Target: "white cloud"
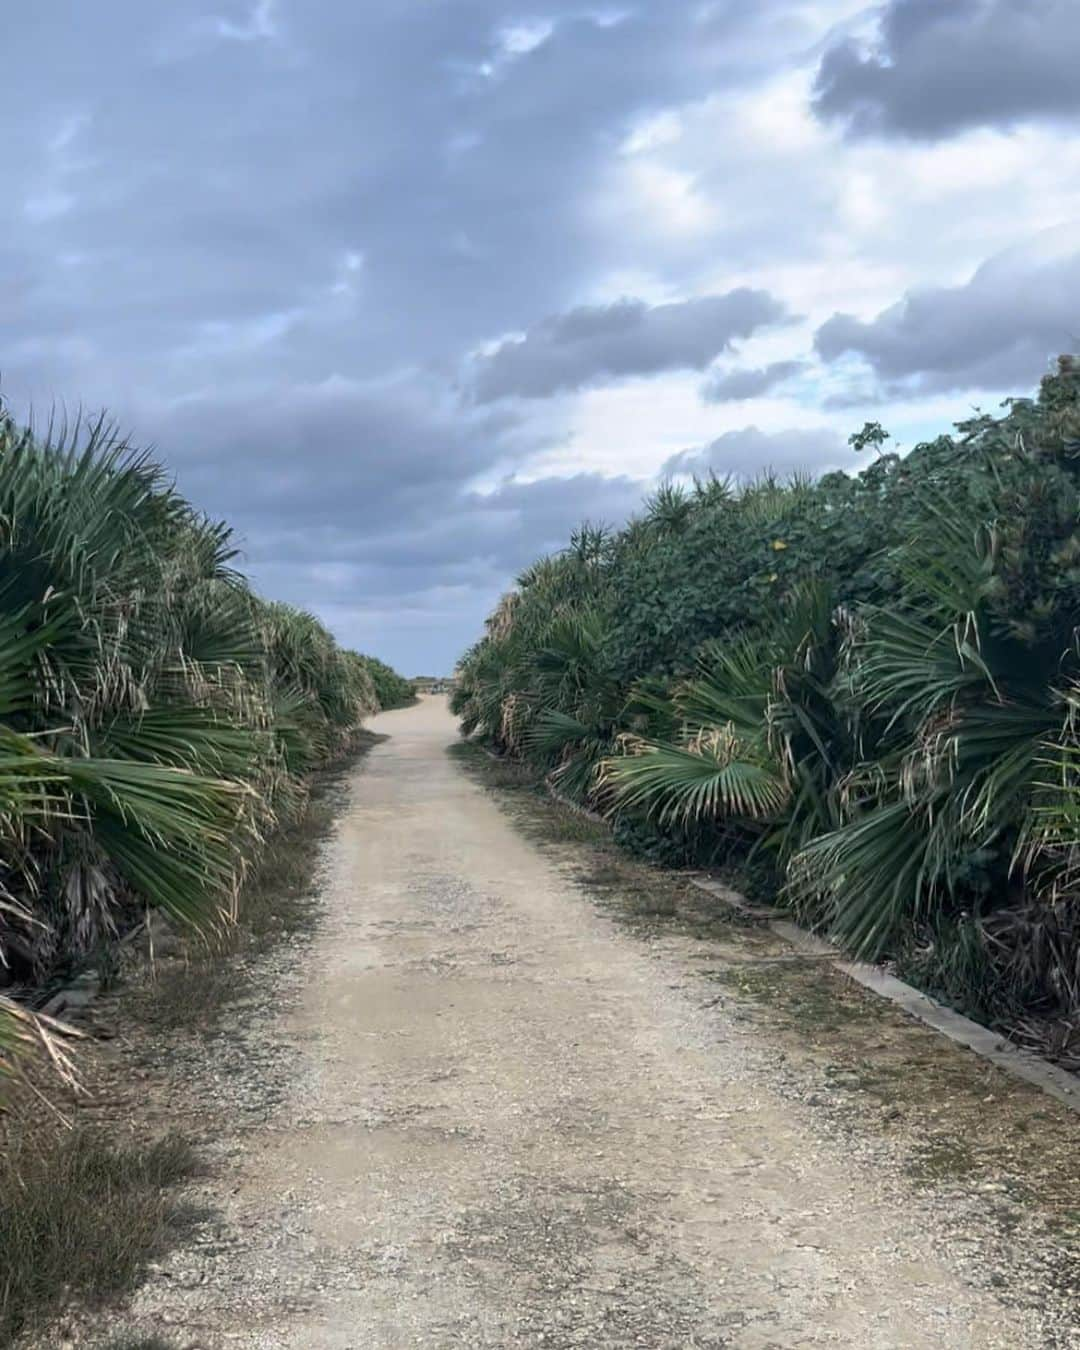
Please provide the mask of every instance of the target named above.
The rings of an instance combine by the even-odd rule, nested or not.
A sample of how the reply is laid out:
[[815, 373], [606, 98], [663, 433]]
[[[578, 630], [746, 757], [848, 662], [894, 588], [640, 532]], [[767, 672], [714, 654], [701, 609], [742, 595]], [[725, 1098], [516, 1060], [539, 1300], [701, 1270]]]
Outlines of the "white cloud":
[[366, 262], [363, 252], [356, 250], [346, 250], [337, 267], [335, 277], [329, 290], [333, 296], [348, 298], [354, 297], [357, 290], [357, 284]]
[[851, 416], [803, 406], [790, 399], [768, 397], [732, 404], [705, 404], [700, 397], [700, 377], [678, 373], [592, 390], [565, 401], [563, 408], [567, 431], [560, 446], [533, 456], [521, 471], [534, 478], [552, 474], [565, 474], [585, 468], [608, 474], [645, 478], [655, 475], [669, 458], [691, 446], [711, 442], [726, 432], [740, 430], [752, 421], [763, 433], [782, 432], [794, 426], [804, 429], [849, 429]]
[[86, 107], [65, 113], [59, 120], [54, 131], [44, 137], [43, 152], [36, 164], [33, 186], [24, 199], [22, 209], [25, 217], [31, 224], [47, 224], [68, 215], [78, 203], [76, 188], [80, 175], [94, 167], [93, 160], [84, 152], [78, 154], [78, 146], [91, 122], [90, 114]]
[[[649, 250], [658, 280], [677, 269], [683, 285], [697, 294], [736, 284], [766, 286], [818, 323], [837, 309], [870, 318], [913, 285], [956, 285], [992, 253], [1080, 214], [1080, 139], [1044, 125], [1011, 132], [979, 127], [941, 144], [846, 142], [836, 130], [818, 123], [809, 107], [813, 65], [804, 64], [766, 77], [748, 88], [737, 87], [653, 116], [631, 130], [600, 189], [591, 220], [611, 241], [608, 260], [612, 272], [619, 275]], [[778, 359], [798, 354], [785, 347]]]
[[73, 194], [58, 189], [41, 193], [28, 198], [24, 203], [23, 210], [27, 219], [36, 224], [49, 222], [67, 214], [74, 207], [76, 200]]
[[497, 42], [507, 57], [516, 57], [526, 55], [544, 44], [551, 36], [556, 25], [550, 20], [544, 19], [517, 23], [501, 29], [498, 35]]
[[85, 109], [67, 114], [61, 122], [57, 130], [47, 141], [47, 146], [49, 153], [55, 156], [62, 155], [75, 142], [78, 137], [90, 124], [90, 115]]
[[245, 20], [240, 23], [221, 17], [216, 16], [209, 21], [210, 26], [216, 35], [224, 39], [245, 42], [275, 39], [279, 34], [276, 11], [277, 7], [276, 0], [256, 0]]
[[690, 170], [676, 167], [653, 160], [641, 159], [630, 163], [625, 176], [623, 200], [608, 204], [613, 207], [612, 216], [624, 214], [635, 220], [638, 230], [652, 230], [664, 236], [677, 239], [690, 235], [700, 236], [718, 227], [723, 206], [702, 192], [696, 175]]
[[662, 112], [650, 115], [637, 124], [621, 145], [620, 152], [624, 155], [635, 155], [650, 152], [675, 143], [681, 138], [683, 129], [681, 116], [677, 110], [669, 109]]
[[[205, 508], [241, 517], [257, 551], [282, 563], [268, 581], [365, 639], [398, 622], [398, 594], [439, 628], [444, 647], [463, 646], [509, 574], [509, 551], [474, 567], [471, 553], [515, 512], [517, 535], [542, 494], [507, 505], [510, 483], [603, 474], [615, 501], [688, 447], [770, 448], [776, 441], [721, 439], [753, 426], [761, 439], [799, 431], [796, 452], [878, 418], [907, 445], [1033, 378], [1066, 313], [1026, 286], [1035, 251], [1071, 246], [1074, 230], [1025, 243], [1080, 216], [1080, 139], [1067, 124], [975, 125], [940, 141], [853, 139], [815, 116], [811, 104], [820, 56], [842, 36], [873, 31], [882, 7], [862, 0], [547, 0], [535, 8], [509, 0], [331, 0], [275, 6], [272, 0], [203, 0], [196, 6], [123, 5], [80, 30], [18, 15], [4, 28], [11, 130], [4, 176], [14, 205], [1, 251], [9, 286], [0, 320], [6, 394], [111, 405], [136, 438], [153, 441]], [[479, 409], [460, 375], [541, 331], [546, 317], [610, 308], [629, 295], [652, 311], [743, 289], [769, 293], [800, 318], [671, 360], [601, 351], [574, 372], [511, 387]], [[813, 335], [837, 312], [868, 326], [909, 293], [960, 289], [995, 254], [983, 280], [1020, 293], [1001, 313], [1027, 316], [1028, 338], [1011, 364], [960, 373], [950, 393], [891, 379], [855, 355], [816, 356]], [[329, 543], [301, 574], [275, 530], [296, 520], [308, 540], [369, 540], [383, 561], [360, 605]], [[462, 514], [463, 484], [488, 488], [499, 520]], [[43, 103], [38, 72], [49, 67], [72, 73]], [[723, 403], [701, 399], [716, 353]], [[447, 531], [426, 562], [432, 519]], [[796, 372], [773, 385], [745, 374]], [[947, 366], [953, 339], [929, 359]]]
[[505, 24], [497, 28], [491, 42], [491, 54], [474, 68], [484, 80], [496, 81], [505, 75], [511, 67], [547, 43], [555, 32], [556, 23], [549, 19], [528, 19]]

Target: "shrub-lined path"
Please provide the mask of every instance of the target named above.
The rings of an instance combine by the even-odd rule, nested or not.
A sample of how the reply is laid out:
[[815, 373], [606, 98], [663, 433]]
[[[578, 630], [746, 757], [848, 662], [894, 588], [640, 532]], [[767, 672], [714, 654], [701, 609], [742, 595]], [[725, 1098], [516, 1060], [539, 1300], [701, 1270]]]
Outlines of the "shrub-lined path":
[[[554, 848], [532, 841], [448, 751], [457, 733], [442, 697], [376, 718], [374, 730], [389, 734], [355, 773], [349, 803], [325, 855], [325, 913], [293, 994], [257, 1034], [291, 1066], [286, 1100], [236, 1145], [239, 1178], [220, 1173], [207, 1184], [234, 1239], [176, 1257], [136, 1298], [136, 1323], [168, 1327], [182, 1346], [379, 1350], [401, 1347], [860, 1347], [1039, 1347], [1072, 1343], [1057, 1300], [1036, 1290], [1020, 1268], [987, 1269], [994, 1238], [980, 1217], [1011, 1198], [993, 1187], [966, 1206], [962, 1185], [952, 1206], [847, 1144], [811, 1096], [800, 1101], [798, 1054], [747, 1015], [731, 984], [699, 977], [710, 948], [685, 935], [647, 944], [596, 907]], [[949, 1046], [959, 1074], [982, 1075], [1005, 1095], [1028, 1094]], [[1061, 1124], [1056, 1103], [1031, 1095], [1035, 1117]]]

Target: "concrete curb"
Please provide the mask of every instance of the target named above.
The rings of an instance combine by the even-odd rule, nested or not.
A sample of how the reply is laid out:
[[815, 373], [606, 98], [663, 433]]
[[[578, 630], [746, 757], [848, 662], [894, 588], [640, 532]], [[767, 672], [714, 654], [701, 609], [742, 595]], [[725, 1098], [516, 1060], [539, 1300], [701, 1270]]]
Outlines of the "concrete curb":
[[787, 919], [772, 918], [776, 911], [751, 907], [741, 895], [713, 879], [691, 876], [690, 883], [726, 904], [742, 917], [765, 921], [769, 929], [803, 955], [827, 959], [833, 967], [869, 991], [1010, 1074], [1040, 1088], [1073, 1111], [1080, 1114], [1080, 1077], [1018, 1048], [993, 1031], [965, 1017], [876, 966], [847, 960], [839, 949]]
[[605, 817], [598, 813], [582, 806], [560, 792], [545, 778], [545, 787], [549, 797], [572, 813], [591, 822], [610, 829], [610, 823]]
[[66, 1014], [82, 1011], [92, 1003], [100, 991], [101, 985], [100, 979], [95, 971], [85, 971], [70, 984], [56, 991], [43, 1006], [36, 1010], [37, 1014], [54, 1019], [62, 1018]]

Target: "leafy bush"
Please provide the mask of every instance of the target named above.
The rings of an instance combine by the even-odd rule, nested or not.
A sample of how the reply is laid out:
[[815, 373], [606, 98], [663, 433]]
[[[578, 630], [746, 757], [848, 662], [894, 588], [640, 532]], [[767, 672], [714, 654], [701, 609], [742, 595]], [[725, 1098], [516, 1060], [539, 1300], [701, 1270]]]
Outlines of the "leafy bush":
[[[857, 955], [896, 958], [990, 1020], [1009, 1020], [1022, 1010], [1065, 1019], [1080, 1017], [1080, 907], [1076, 885], [1080, 822], [1080, 367], [1065, 357], [1034, 399], [1009, 400], [1001, 417], [979, 415], [903, 457], [881, 453], [863, 472], [782, 483], [770, 477], [741, 488], [717, 480], [663, 488], [621, 532], [581, 529], [565, 552], [533, 565], [487, 623], [487, 634], [462, 660], [454, 702], [465, 730], [544, 767], [579, 798], [611, 813], [619, 839], [660, 860], [711, 860], [778, 878], [781, 899]], [[880, 450], [885, 434], [872, 424], [851, 443]]]

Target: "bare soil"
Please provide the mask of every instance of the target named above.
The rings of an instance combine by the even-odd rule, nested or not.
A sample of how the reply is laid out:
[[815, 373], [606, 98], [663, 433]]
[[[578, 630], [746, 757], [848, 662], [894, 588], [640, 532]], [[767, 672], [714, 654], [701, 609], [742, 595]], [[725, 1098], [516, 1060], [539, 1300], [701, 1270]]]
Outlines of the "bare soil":
[[46, 1344], [321, 1350], [394, 1350], [398, 1347], [730, 1347], [753, 1350], [822, 1346], [1010, 1350], [1080, 1346], [1075, 1314], [1080, 1283], [1078, 1117], [931, 1033], [755, 927], [739, 927], [683, 881], [620, 858], [598, 831], [504, 781], [495, 795], [484, 770], [447, 751], [457, 736], [443, 697], [430, 697], [375, 721], [387, 736], [358, 767], [320, 865], [321, 915], [311, 940], [292, 939], [263, 957], [252, 990], [205, 1034], [157, 1030], [144, 1084], [123, 1105], [143, 1130], [178, 1126], [199, 1138], [210, 1170], [188, 1196], [208, 1216], [113, 1318], [69, 1320]]

